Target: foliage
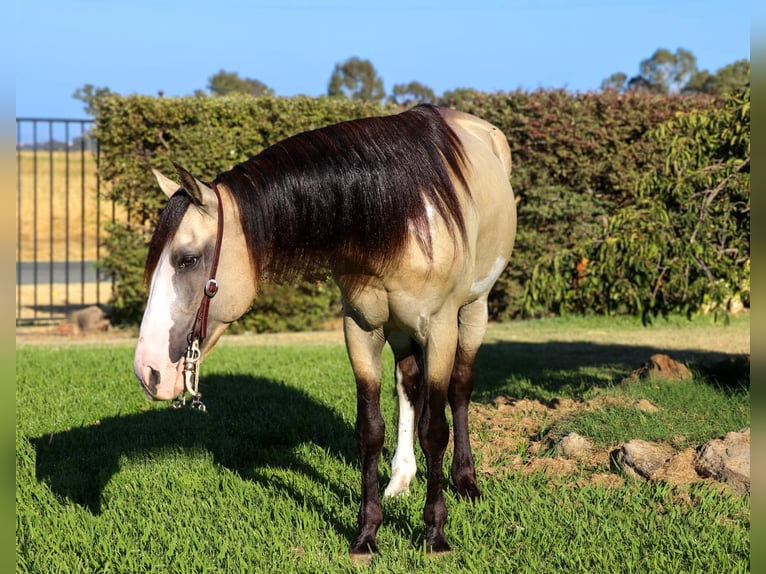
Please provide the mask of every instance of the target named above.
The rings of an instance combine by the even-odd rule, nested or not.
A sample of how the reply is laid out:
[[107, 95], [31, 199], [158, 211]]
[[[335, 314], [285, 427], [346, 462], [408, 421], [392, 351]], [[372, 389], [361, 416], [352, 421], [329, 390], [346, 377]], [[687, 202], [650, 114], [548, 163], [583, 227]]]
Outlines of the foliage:
[[513, 162], [511, 180], [518, 202], [518, 232], [515, 250], [506, 272], [502, 275], [489, 301], [493, 319], [506, 319], [522, 312], [532, 314], [561, 311], [546, 305], [524, 303], [524, 292], [538, 261], [558, 255], [602, 231], [606, 223], [605, 216], [612, 215], [635, 201], [637, 181], [643, 174], [665, 163], [665, 151], [659, 143], [646, 136], [656, 127], [679, 113], [715, 108], [719, 104], [711, 98], [670, 96], [636, 92], [621, 94], [614, 92], [573, 94], [563, 89], [491, 94], [465, 91], [458, 109], [477, 115], [496, 125], [506, 134], [511, 147]]
[[743, 94], [729, 97], [723, 107], [679, 115], [657, 127], [648, 139], [657, 146], [666, 161], [654, 166], [637, 180], [636, 200], [613, 214], [601, 233], [538, 263], [527, 287], [527, 306], [539, 305], [554, 312], [632, 313], [648, 320], [657, 315], [679, 312], [689, 315], [704, 307], [721, 311], [734, 297], [749, 300], [750, 254], [750, 90]]
[[353, 99], [374, 102], [380, 102], [385, 96], [383, 82], [372, 64], [369, 60], [352, 57], [342, 63], [336, 64], [328, 86], [328, 97], [345, 97]]
[[106, 87], [96, 87], [91, 84], [86, 84], [75, 91], [73, 95], [73, 98], [80, 100], [85, 104], [84, 109], [87, 115], [94, 116], [97, 114], [98, 102], [103, 98], [112, 93], [110, 89]]
[[227, 72], [223, 70], [210, 77], [208, 83], [208, 90], [214, 95], [221, 96], [230, 94], [239, 93], [255, 96], [274, 96], [274, 91], [258, 80], [247, 78], [240, 78], [237, 73]]
[[432, 89], [416, 81], [405, 84], [397, 84], [393, 87], [390, 99], [395, 103], [402, 106], [407, 106], [424, 103], [437, 103], [437, 98]]
[[699, 70], [693, 53], [682, 48], [677, 49], [675, 53], [660, 47], [651, 57], [641, 61], [639, 74], [631, 77], [622, 72], [616, 72], [604, 80], [601, 85], [601, 90], [614, 90], [620, 92], [635, 90], [659, 94], [681, 93], [688, 94], [704, 94], [721, 96], [729, 93], [742, 91], [750, 85], [750, 61], [745, 59], [734, 62], [719, 69], [714, 74], [707, 70]]
[[142, 232], [120, 222], [114, 222], [106, 226], [107, 236], [106, 245], [111, 255], [101, 258], [97, 263], [98, 269], [113, 279], [115, 285], [110, 303], [110, 321], [114, 324], [135, 324], [139, 322], [143, 314], [146, 295], [143, 279], [143, 270], [146, 257], [148, 228], [144, 226]]
[[687, 83], [689, 79], [697, 70], [696, 57], [689, 51], [679, 47], [674, 54], [666, 49], [657, 49], [650, 58], [643, 60], [640, 64], [640, 74], [628, 81], [629, 90], [635, 87], [655, 93], [667, 94], [680, 92], [682, 87]]
[[236, 322], [232, 332], [250, 331], [258, 333], [262, 332], [307, 331], [326, 329], [329, 321], [341, 315], [341, 299], [340, 290], [331, 279], [326, 277], [321, 280], [306, 278], [287, 285], [266, 282], [262, 286], [248, 313]]
[[[517, 242], [513, 258], [489, 299], [491, 319], [502, 320], [519, 315], [523, 310], [531, 315], [571, 311], [612, 312], [636, 310], [623, 300], [634, 296], [617, 278], [609, 293], [617, 299], [607, 307], [563, 304], [563, 296], [571, 287], [572, 273], [585, 264], [582, 246], [634, 217], [652, 196], [638, 184], [647, 173], [654, 173], [660, 184], [672, 174], [664, 170], [669, 142], [651, 134], [664, 122], [694, 114], [725, 114], [719, 100], [700, 96], [670, 96], [636, 92], [622, 94], [611, 90], [601, 93], [572, 94], [563, 90], [485, 94], [470, 89], [453, 92], [455, 107], [493, 122], [507, 135], [513, 155], [512, 184], [517, 197], [519, 218]], [[344, 98], [253, 98], [238, 96], [212, 98], [113, 97], [104, 99], [97, 125], [102, 147], [101, 176], [111, 182], [111, 193], [130, 211], [131, 222], [124, 231], [141, 236], [137, 242], [124, 241], [118, 233], [109, 245], [110, 253], [124, 255], [124, 245], [145, 245], [164, 201], [148, 171], [150, 165], [172, 174], [171, 159], [185, 166], [201, 178], [210, 178], [275, 142], [301, 131], [356, 117], [396, 112], [397, 106]], [[250, 330], [320, 326], [337, 312], [337, 297], [325, 283], [319, 304], [297, 303], [299, 294], [312, 292], [312, 281], [288, 293], [276, 286], [264, 305], [257, 301], [242, 328]], [[138, 264], [131, 270], [117, 262], [109, 268], [117, 277], [115, 302], [127, 322], [139, 320], [144, 294], [140, 279], [128, 280], [129, 273], [141, 274]], [[524, 292], [539, 261], [554, 261], [566, 276], [559, 277], [556, 297], [551, 290], [556, 282], [543, 278], [545, 265], [537, 268], [534, 292]], [[620, 243], [609, 243], [611, 263], [619, 268], [619, 278], [637, 272], [620, 254]], [[276, 319], [288, 309], [299, 309], [310, 316]], [[294, 302], [289, 305], [276, 305], [279, 298]], [[681, 119], [678, 129], [692, 129]], [[737, 233], [750, 233], [742, 227]]]
[[718, 95], [741, 92], [748, 88], [750, 84], [750, 61], [743, 59], [723, 67], [713, 74], [706, 70], [699, 71], [692, 76], [687, 84], [683, 89], [683, 93], [702, 93]]

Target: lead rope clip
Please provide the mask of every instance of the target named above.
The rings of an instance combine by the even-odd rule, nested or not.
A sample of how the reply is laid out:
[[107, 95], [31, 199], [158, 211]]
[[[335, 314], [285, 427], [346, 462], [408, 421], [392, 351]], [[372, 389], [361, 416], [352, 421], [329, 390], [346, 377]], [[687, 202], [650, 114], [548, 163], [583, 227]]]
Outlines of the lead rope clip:
[[199, 370], [200, 352], [198, 339], [195, 339], [190, 342], [185, 355], [183, 373], [185, 390], [173, 401], [172, 406], [175, 408], [180, 408], [186, 405], [186, 392], [193, 398], [189, 406], [193, 409], [206, 412], [206, 407], [201, 398], [202, 394], [198, 391], [199, 385]]

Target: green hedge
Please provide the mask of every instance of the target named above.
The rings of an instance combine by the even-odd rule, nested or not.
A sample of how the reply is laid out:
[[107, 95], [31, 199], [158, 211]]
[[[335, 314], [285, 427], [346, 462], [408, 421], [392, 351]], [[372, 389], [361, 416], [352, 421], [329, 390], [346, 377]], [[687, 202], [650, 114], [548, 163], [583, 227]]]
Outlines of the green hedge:
[[[579, 248], [586, 242], [603, 234], [616, 214], [649, 194], [640, 190], [647, 173], [660, 174], [668, 156], [667, 142], [654, 136], [659, 126], [691, 114], [704, 114], [726, 109], [721, 101], [707, 98], [605, 93], [572, 94], [563, 90], [483, 94], [459, 102], [460, 109], [484, 118], [501, 128], [509, 139], [513, 157], [512, 183], [519, 202], [519, 229], [514, 257], [490, 297], [490, 315], [500, 321], [522, 313], [543, 314], [568, 309], [543, 286], [530, 296], [534, 269], [542, 277], [539, 264]], [[117, 278], [112, 319], [133, 324], [139, 321], [145, 296], [140, 267], [147, 242], [164, 200], [148, 170], [150, 165], [172, 173], [171, 160], [181, 164], [200, 177], [209, 178], [294, 133], [344, 120], [399, 111], [395, 106], [335, 98], [265, 98], [239, 97], [161, 98], [112, 96], [102, 101], [97, 118], [97, 133], [102, 149], [101, 177], [110, 183], [110, 194], [129, 209], [131, 224], [114, 226], [103, 268]], [[319, 328], [339, 312], [339, 295], [332, 283], [309, 281], [293, 286], [266, 285], [249, 313], [240, 321], [240, 329], [267, 330]]]
[[719, 106], [676, 115], [672, 120], [660, 124], [643, 139], [645, 145], [656, 149], [658, 161], [646, 163], [643, 170], [634, 176], [636, 197], [619, 210], [613, 211], [603, 227], [590, 237], [584, 237], [573, 246], [540, 258], [527, 285], [527, 307], [558, 313], [634, 314], [646, 321], [657, 315], [676, 313], [692, 314], [702, 309], [724, 311], [734, 303], [749, 305], [750, 287], [750, 90], [730, 96]]

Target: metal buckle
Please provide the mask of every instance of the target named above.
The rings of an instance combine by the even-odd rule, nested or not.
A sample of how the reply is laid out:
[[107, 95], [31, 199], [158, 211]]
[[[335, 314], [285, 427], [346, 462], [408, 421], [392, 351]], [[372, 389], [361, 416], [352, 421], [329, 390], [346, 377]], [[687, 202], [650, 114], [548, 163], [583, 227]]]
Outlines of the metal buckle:
[[214, 278], [210, 278], [205, 285], [204, 290], [205, 295], [210, 298], [214, 297], [217, 293], [219, 288], [218, 283]]

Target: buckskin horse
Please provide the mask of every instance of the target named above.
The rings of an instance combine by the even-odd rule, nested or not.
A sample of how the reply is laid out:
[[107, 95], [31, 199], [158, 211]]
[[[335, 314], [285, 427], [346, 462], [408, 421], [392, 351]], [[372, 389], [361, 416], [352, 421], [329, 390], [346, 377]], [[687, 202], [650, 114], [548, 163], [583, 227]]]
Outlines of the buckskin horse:
[[422, 105], [395, 115], [354, 120], [291, 136], [205, 183], [176, 165], [181, 185], [153, 169], [156, 180], [169, 199], [150, 241], [144, 274], [150, 290], [135, 353], [134, 371], [147, 395], [156, 400], [182, 399], [191, 394], [197, 406], [202, 407], [198, 389], [199, 361], [211, 350], [228, 325], [247, 312], [262, 279], [287, 280], [315, 269], [329, 269], [342, 294], [344, 336], [357, 390], [356, 436], [361, 460], [362, 484], [357, 536], [349, 550], [359, 559], [378, 551], [375, 536], [383, 520], [377, 472], [384, 439], [384, 421], [380, 411], [381, 351], [387, 341], [393, 350], [399, 411], [397, 445], [385, 497], [406, 492], [417, 471], [413, 446], [415, 428], [426, 460], [427, 493], [424, 509], [426, 548], [433, 553], [451, 550], [443, 529], [448, 515], [443, 493], [443, 456], [450, 438], [445, 405], [453, 409], [454, 455], [450, 473], [458, 494], [470, 500], [480, 497], [468, 432], [468, 405], [473, 388], [475, 358], [487, 328], [487, 296], [511, 257], [516, 229], [516, 209], [510, 182], [511, 156], [507, 140], [499, 129], [479, 118], [453, 110]]

